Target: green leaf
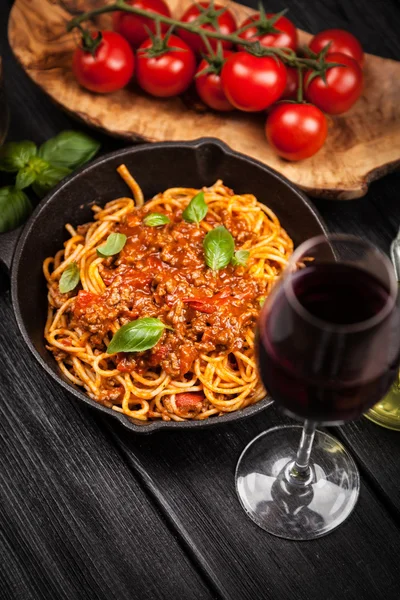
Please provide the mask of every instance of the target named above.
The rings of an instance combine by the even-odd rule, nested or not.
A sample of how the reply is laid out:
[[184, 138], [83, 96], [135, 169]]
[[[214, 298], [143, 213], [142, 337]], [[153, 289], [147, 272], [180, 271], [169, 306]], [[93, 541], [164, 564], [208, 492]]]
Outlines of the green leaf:
[[112, 256], [119, 253], [122, 249], [127, 241], [127, 237], [125, 234], [117, 233], [111, 233], [108, 237], [105, 244], [97, 248], [97, 254], [102, 257], [107, 257]]
[[152, 348], [160, 339], [165, 328], [169, 328], [157, 318], [143, 318], [128, 323], [120, 328], [114, 335], [107, 349], [107, 354], [112, 354], [120, 352], [141, 352]]
[[25, 221], [32, 211], [32, 206], [30, 200], [23, 191], [19, 190], [12, 186], [9, 186], [0, 188], [0, 233], [6, 232], [15, 228]]
[[67, 168], [61, 167], [54, 167], [51, 165], [47, 165], [41, 170], [37, 174], [35, 182], [33, 184], [33, 189], [39, 197], [43, 197], [57, 184], [66, 176], [70, 174], [71, 170]]
[[28, 165], [19, 170], [16, 179], [16, 188], [20, 190], [30, 186], [36, 179], [37, 176], [35, 171], [28, 163]]
[[48, 162], [37, 156], [33, 156], [29, 161], [28, 165], [36, 172], [34, 173], [39, 173], [45, 169], [46, 168], [50, 166]]
[[73, 290], [78, 284], [80, 280], [80, 274], [78, 266], [75, 261], [69, 264], [63, 272], [60, 279], [59, 284], [59, 291], [63, 294], [67, 293]]
[[231, 261], [234, 254], [234, 239], [228, 230], [223, 226], [219, 226], [208, 232], [203, 241], [203, 247], [205, 255], [205, 261], [208, 267], [214, 270], [219, 270], [227, 266]]
[[248, 250], [240, 250], [235, 252], [232, 258], [231, 262], [233, 266], [245, 266], [247, 263], [250, 253]]
[[170, 219], [166, 215], [159, 213], [150, 213], [144, 217], [143, 222], [146, 226], [156, 227], [159, 226], [166, 224], [170, 222]]
[[[281, 11], [275, 14], [269, 19], [269, 23], [272, 27], [276, 24], [278, 20], [288, 12], [288, 8], [286, 8]], [[283, 31], [278, 29], [277, 29], [278, 32]]]
[[37, 154], [37, 146], [32, 141], [22, 141], [20, 142], [11, 142], [6, 144], [0, 148], [0, 170], [8, 172], [16, 172], [26, 166], [31, 158]]
[[267, 297], [263, 296], [259, 298], [259, 301], [260, 307], [264, 307], [263, 306], [265, 302], [266, 298]]
[[63, 131], [58, 135], [45, 142], [39, 149], [38, 155], [55, 167], [69, 168], [74, 169], [82, 165], [92, 159], [98, 151], [100, 147], [99, 143], [85, 134], [74, 131]]
[[194, 223], [198, 223], [204, 219], [208, 211], [208, 207], [204, 199], [204, 192], [200, 191], [197, 195], [195, 195], [192, 199], [182, 214], [183, 219], [188, 222]]

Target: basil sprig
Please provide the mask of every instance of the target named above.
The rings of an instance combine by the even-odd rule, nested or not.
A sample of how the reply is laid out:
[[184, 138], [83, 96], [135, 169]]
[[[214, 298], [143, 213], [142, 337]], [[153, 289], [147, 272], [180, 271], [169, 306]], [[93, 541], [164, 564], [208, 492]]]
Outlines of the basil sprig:
[[230, 232], [223, 226], [218, 226], [207, 233], [203, 241], [203, 246], [205, 257], [205, 261], [208, 267], [215, 271], [226, 267], [232, 260], [234, 253], [234, 240]]
[[60, 279], [59, 284], [59, 291], [64, 294], [69, 292], [73, 290], [78, 284], [80, 280], [80, 274], [78, 266], [75, 261], [69, 264], [63, 272]]
[[108, 237], [105, 244], [97, 248], [97, 254], [102, 257], [107, 257], [112, 256], [119, 253], [123, 248], [127, 240], [127, 236], [125, 234], [117, 233], [111, 233]]
[[245, 266], [247, 263], [250, 253], [248, 250], [240, 250], [235, 252], [231, 260], [231, 264], [234, 266]]
[[185, 209], [182, 214], [182, 218], [186, 221], [192, 223], [198, 223], [204, 219], [208, 211], [208, 207], [204, 199], [204, 192], [200, 191], [198, 194], [194, 196]]
[[0, 188], [0, 233], [3, 233], [12, 229], [20, 225], [32, 212], [32, 206], [30, 200], [22, 190], [19, 190], [12, 186], [9, 186]]
[[161, 213], [150, 213], [144, 217], [143, 222], [146, 226], [156, 227], [159, 226], [164, 225], [170, 222], [170, 219], [165, 215]]
[[[7, 205], [6, 210], [7, 216], [0, 216], [0, 232], [7, 231], [16, 227], [30, 214], [31, 210], [29, 201], [24, 194], [16, 194], [16, 190], [22, 190], [30, 186], [39, 197], [43, 197], [57, 184], [74, 169], [92, 158], [97, 152], [100, 146], [96, 141], [83, 133], [72, 131], [65, 131], [47, 141], [38, 148], [33, 141], [9, 142], [0, 149], [0, 171], [16, 173], [15, 187], [0, 188], [0, 193], [3, 199], [6, 198]], [[13, 202], [15, 207], [7, 206]]]
[[112, 354], [120, 352], [141, 352], [152, 348], [160, 339], [163, 333], [164, 329], [172, 329], [156, 318], [148, 317], [132, 321], [121, 327], [114, 335], [107, 349], [107, 354]]

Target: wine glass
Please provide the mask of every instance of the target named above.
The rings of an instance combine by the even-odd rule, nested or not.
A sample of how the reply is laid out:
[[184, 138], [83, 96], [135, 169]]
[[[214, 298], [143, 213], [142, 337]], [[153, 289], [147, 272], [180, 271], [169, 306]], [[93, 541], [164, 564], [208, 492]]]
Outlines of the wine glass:
[[262, 433], [247, 446], [240, 457], [236, 471], [236, 489], [243, 508], [256, 523], [271, 534], [288, 539], [307, 540], [322, 536], [333, 530], [347, 518], [356, 504], [359, 492], [359, 475], [355, 463], [341, 443], [329, 434], [316, 430], [316, 424], [337, 425], [360, 416], [386, 393], [396, 376], [400, 357], [400, 320], [397, 302], [397, 284], [392, 266], [388, 258], [368, 242], [348, 235], [328, 235], [314, 238], [303, 243], [295, 250], [281, 279], [276, 285], [261, 312], [258, 328], [258, 358], [260, 373], [266, 389], [288, 415], [305, 421], [302, 433], [300, 426], [279, 426]]

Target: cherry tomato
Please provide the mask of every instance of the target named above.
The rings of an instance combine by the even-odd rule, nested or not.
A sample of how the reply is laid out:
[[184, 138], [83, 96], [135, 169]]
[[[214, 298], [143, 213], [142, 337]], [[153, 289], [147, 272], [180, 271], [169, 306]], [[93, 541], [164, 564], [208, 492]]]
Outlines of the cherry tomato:
[[181, 416], [189, 418], [195, 415], [199, 414], [202, 409], [203, 405], [204, 396], [202, 393], [186, 392], [176, 394], [175, 399], [176, 406], [178, 411]]
[[321, 52], [325, 46], [331, 42], [331, 45], [329, 49], [329, 54], [338, 52], [349, 56], [355, 60], [362, 68], [364, 61], [364, 53], [361, 44], [354, 35], [347, 31], [340, 29], [329, 29], [319, 33], [313, 37], [309, 45], [310, 49], [317, 54]]
[[[156, 30], [155, 21], [141, 16], [123, 11], [115, 11], [112, 16], [113, 20], [113, 29], [124, 37], [131, 45], [135, 49], [139, 47], [149, 36], [148, 32], [145, 27], [149, 28], [154, 34]], [[134, 6], [137, 8], [153, 12], [170, 18], [171, 14], [168, 5], [162, 0], [125, 0], [127, 4]], [[168, 25], [161, 23], [161, 30], [164, 34], [168, 29]]]
[[211, 297], [193, 297], [183, 298], [182, 302], [187, 304], [194, 309], [200, 312], [206, 313], [210, 314], [216, 311], [218, 307], [222, 306], [227, 303], [231, 302], [232, 290], [230, 287], [225, 287], [219, 292]]
[[310, 104], [298, 104], [291, 102], [276, 104], [271, 111], [267, 119], [266, 126], [266, 135], [269, 143], [278, 155], [288, 160], [293, 161], [301, 160], [309, 157], [315, 154], [323, 145], [327, 136], [327, 121], [325, 115], [317, 107]]
[[175, 395], [176, 404], [179, 408], [188, 407], [194, 407], [197, 403], [201, 403], [204, 399], [204, 395], [200, 392], [197, 393], [193, 392], [184, 392]]
[[326, 61], [331, 62], [339, 63], [346, 66], [333, 67], [326, 70], [326, 84], [320, 75], [310, 80], [312, 71], [307, 71], [304, 80], [305, 93], [307, 100], [314, 104], [326, 113], [331, 114], [341, 114], [349, 110], [361, 95], [363, 86], [363, 75], [362, 70], [358, 63], [353, 59], [346, 55], [338, 53], [327, 54]]
[[177, 95], [186, 90], [190, 84], [194, 76], [196, 67], [196, 62], [194, 54], [187, 44], [177, 36], [171, 35], [167, 42], [167, 47], [179, 48], [179, 50], [169, 50], [158, 56], [153, 57], [142, 51], [152, 47], [152, 39], [146, 40], [140, 47], [137, 54], [137, 80], [140, 86], [151, 95], [159, 97], [169, 97]]
[[192, 298], [183, 298], [182, 301], [187, 304], [194, 309], [200, 312], [210, 314], [214, 312], [218, 308], [212, 301], [212, 299], [206, 298], [200, 298], [194, 297]]
[[[112, 92], [123, 88], [133, 76], [135, 63], [133, 51], [126, 40], [122, 36], [115, 32], [109, 31], [101, 31], [102, 38], [93, 54], [82, 47], [77, 47], [74, 53], [72, 66], [73, 72], [80, 85], [93, 92], [104, 93]], [[95, 39], [97, 34], [95, 32], [92, 37]]]
[[285, 89], [287, 76], [285, 66], [280, 60], [270, 56], [258, 57], [244, 51], [230, 55], [222, 69], [221, 77], [224, 92], [230, 103], [240, 110], [251, 112], [263, 110], [278, 100]]
[[291, 67], [286, 66], [287, 76], [287, 80], [285, 89], [280, 99], [291, 100], [296, 100], [297, 98], [298, 83], [299, 73], [297, 68]]
[[[228, 100], [223, 89], [220, 73], [211, 71], [195, 78], [195, 82], [197, 93], [206, 105], [215, 110], [220, 111], [230, 111], [234, 109], [232, 105]], [[199, 73], [208, 67], [209, 67], [209, 63], [203, 58], [196, 72]], [[226, 58], [233, 53], [229, 51], [224, 51], [224, 57]]]
[[[224, 8], [222, 5], [216, 4], [213, 7], [210, 2], [196, 2], [189, 7], [182, 16], [180, 20], [187, 23], [192, 23], [198, 19], [202, 29], [213, 31], [217, 30], [221, 33], [226, 35], [234, 33], [237, 28], [236, 20], [233, 15], [228, 9], [218, 16], [214, 14]], [[180, 29], [178, 32], [179, 36], [191, 47], [193, 51], [199, 54], [207, 52], [207, 48], [204, 44], [199, 35]], [[221, 41], [223, 48], [227, 49], [232, 47], [232, 43], [227, 41]], [[217, 47], [217, 40], [209, 38], [209, 41], [214, 51]], [[202, 24], [202, 19], [209, 21]]]
[[[250, 27], [238, 35], [243, 39], [249, 41], [258, 41], [263, 46], [281, 48], [286, 47], [296, 51], [298, 43], [298, 36], [296, 27], [289, 19], [282, 15], [272, 27], [281, 31], [278, 33], [271, 33], [267, 25], [264, 30], [259, 20], [261, 18], [257, 15], [253, 15], [248, 18], [242, 23], [241, 28], [251, 23], [254, 23], [254, 27]], [[274, 13], [266, 13], [267, 20], [274, 16]]]

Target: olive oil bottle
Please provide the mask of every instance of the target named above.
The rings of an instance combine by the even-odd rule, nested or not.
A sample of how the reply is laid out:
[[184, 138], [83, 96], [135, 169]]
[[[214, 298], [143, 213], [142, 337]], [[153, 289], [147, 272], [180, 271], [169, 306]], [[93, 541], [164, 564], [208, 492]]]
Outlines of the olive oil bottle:
[[[375, 423], [390, 429], [400, 431], [400, 371], [397, 379], [392, 385], [389, 391], [383, 399], [365, 414], [366, 417]], [[397, 236], [390, 246], [391, 258], [399, 285], [400, 286], [400, 230]], [[399, 296], [400, 294], [400, 287], [399, 288]]]
[[377, 404], [364, 415], [375, 423], [387, 428], [400, 431], [400, 372], [397, 380], [392, 386], [386, 396]]

